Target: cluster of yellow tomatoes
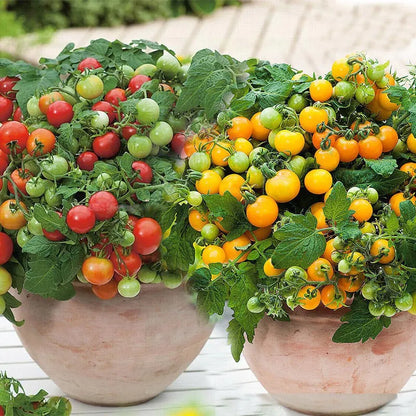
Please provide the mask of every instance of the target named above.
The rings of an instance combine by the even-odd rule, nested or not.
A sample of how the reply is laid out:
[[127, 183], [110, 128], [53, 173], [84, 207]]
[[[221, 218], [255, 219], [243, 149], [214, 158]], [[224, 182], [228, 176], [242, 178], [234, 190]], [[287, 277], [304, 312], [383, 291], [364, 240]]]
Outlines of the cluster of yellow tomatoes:
[[[344, 58], [334, 62], [332, 70], [324, 79], [313, 79], [301, 73], [293, 76], [293, 83], [311, 80], [307, 94], [292, 94], [285, 104], [262, 109], [251, 117], [235, 116], [223, 132], [217, 127], [189, 138], [184, 149], [189, 161], [190, 168], [200, 172], [190, 203], [189, 222], [193, 229], [200, 231], [206, 243], [202, 256], [204, 264], [246, 261], [252, 242], [267, 239], [279, 222], [279, 206], [295, 200], [303, 187], [318, 200], [308, 208], [317, 221], [317, 226], [327, 238], [325, 253], [305, 270], [296, 266], [284, 270], [275, 268], [270, 257], [264, 264], [265, 276], [283, 276], [288, 282], [297, 280], [319, 283], [305, 285], [296, 293], [288, 296], [287, 303], [314, 310], [321, 303], [331, 309], [337, 309], [347, 302], [347, 292], [363, 291], [365, 258], [363, 254], [350, 247], [330, 233], [323, 209], [333, 187], [333, 172], [340, 166], [352, 166], [356, 159], [376, 160], [393, 151], [399, 145], [405, 146], [410, 153], [416, 154], [416, 140], [414, 136], [400, 137], [395, 128], [385, 122], [399, 106], [387, 96], [388, 87], [395, 84], [395, 78], [385, 70], [385, 65], [364, 66], [359, 60]], [[226, 241], [221, 235], [228, 232], [221, 226], [221, 218], [213, 218], [203, 207], [196, 194], [223, 194], [230, 193], [244, 205], [247, 219], [256, 229], [230, 241]], [[372, 223], [374, 205], [378, 200], [378, 192], [369, 185], [367, 189], [351, 188], [348, 193], [354, 218], [359, 222], [363, 233], [376, 234], [376, 229]], [[330, 100], [347, 104], [354, 99], [368, 115], [367, 119], [357, 118], [349, 127], [336, 122], [338, 115]], [[373, 261], [385, 267], [395, 259], [395, 247], [385, 239], [372, 239], [370, 250]], [[389, 201], [392, 210], [400, 217], [400, 202], [410, 200], [416, 205], [416, 197], [407, 190], [393, 194]], [[409, 174], [409, 182], [416, 177], [416, 162], [408, 161], [399, 168]], [[313, 158], [312, 165], [305, 170], [306, 158]], [[390, 310], [381, 313], [395, 314]], [[401, 310], [400, 301], [395, 306]], [[257, 305], [251, 305], [254, 312]]]

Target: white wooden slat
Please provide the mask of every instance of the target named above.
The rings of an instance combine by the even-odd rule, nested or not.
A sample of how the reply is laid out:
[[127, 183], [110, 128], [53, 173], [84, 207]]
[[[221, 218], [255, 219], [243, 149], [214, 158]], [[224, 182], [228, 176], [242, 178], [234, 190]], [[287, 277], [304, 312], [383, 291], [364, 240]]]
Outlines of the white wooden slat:
[[0, 370], [4, 364], [11, 363], [23, 363], [32, 362], [33, 360], [22, 346], [18, 347], [8, 347], [0, 348]]

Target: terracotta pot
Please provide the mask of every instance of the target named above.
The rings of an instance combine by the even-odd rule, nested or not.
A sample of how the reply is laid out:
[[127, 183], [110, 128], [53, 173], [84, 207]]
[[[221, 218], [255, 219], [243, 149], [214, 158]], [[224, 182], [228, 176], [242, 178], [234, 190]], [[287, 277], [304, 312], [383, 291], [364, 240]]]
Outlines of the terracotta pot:
[[313, 311], [304, 311], [298, 308], [291, 315], [291, 322], [273, 321], [269, 316], [261, 320], [256, 330], [253, 344], [245, 343], [244, 355], [251, 369], [266, 390], [281, 404], [289, 408], [311, 415], [357, 415], [372, 411], [391, 401], [407, 382], [416, 368], [416, 318], [408, 313], [401, 313], [393, 318], [390, 327], [383, 330], [379, 336], [364, 343], [344, 344], [333, 343], [331, 338], [340, 324], [339, 317], [346, 311], [331, 311], [320, 309]]
[[25, 324], [16, 330], [26, 350], [50, 378], [69, 396], [87, 403], [102, 405], [129, 405], [147, 401], [160, 393], [182, 373], [199, 353], [212, 332], [213, 326], [198, 314], [183, 286], [173, 290], [165, 288], [162, 284], [142, 285], [142, 291], [136, 299], [126, 299], [119, 296], [105, 302], [94, 296], [87, 285], [76, 285], [76, 296], [68, 301], [57, 301], [24, 292], [18, 297], [23, 303], [15, 312], [17, 319], [25, 319]]

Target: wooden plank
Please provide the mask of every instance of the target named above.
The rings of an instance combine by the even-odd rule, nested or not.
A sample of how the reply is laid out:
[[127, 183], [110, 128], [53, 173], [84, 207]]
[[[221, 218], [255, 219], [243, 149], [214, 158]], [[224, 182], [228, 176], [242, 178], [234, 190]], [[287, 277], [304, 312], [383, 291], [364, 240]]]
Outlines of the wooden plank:
[[256, 56], [257, 57], [258, 48], [262, 41], [264, 28], [268, 23], [273, 7], [267, 4], [252, 3], [241, 6], [237, 17], [234, 21], [228, 22], [232, 31], [221, 48], [221, 52], [229, 54], [235, 58], [242, 60]]
[[239, 7], [226, 7], [226, 8], [218, 10], [210, 15], [206, 16], [200, 21], [198, 29], [193, 38], [189, 39], [188, 49], [190, 53], [194, 53], [199, 50], [205, 48], [209, 48], [215, 50], [221, 50], [224, 43], [226, 43], [228, 35], [236, 21], [239, 11]]
[[170, 19], [165, 22], [160, 32], [155, 39], [160, 43], [165, 44], [179, 55], [185, 55], [189, 54], [189, 39], [192, 39], [200, 21], [196, 16], [181, 16], [174, 19]]

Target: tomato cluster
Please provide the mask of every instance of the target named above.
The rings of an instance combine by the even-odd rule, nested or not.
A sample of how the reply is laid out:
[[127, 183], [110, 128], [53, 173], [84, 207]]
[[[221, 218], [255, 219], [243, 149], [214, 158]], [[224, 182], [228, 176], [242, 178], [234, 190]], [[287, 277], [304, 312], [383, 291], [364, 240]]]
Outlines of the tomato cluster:
[[[391, 232], [387, 230], [386, 218], [390, 215], [401, 217], [401, 202], [409, 201], [416, 205], [415, 189], [416, 171], [416, 142], [405, 115], [399, 118], [400, 102], [391, 98], [389, 89], [397, 84], [395, 75], [386, 71], [387, 65], [368, 60], [365, 56], [355, 55], [335, 61], [330, 72], [322, 78], [314, 78], [300, 72], [291, 79], [293, 90], [284, 103], [266, 107], [256, 106], [254, 112], [220, 113], [217, 124], [188, 137], [184, 147], [190, 169], [195, 172], [195, 189], [189, 193], [189, 225], [201, 234], [202, 257], [197, 267], [208, 267], [215, 263], [223, 265], [212, 273], [212, 280], [225, 279], [235, 263], [250, 262], [250, 253], [266, 246], [266, 251], [254, 256], [251, 261], [261, 269], [257, 293], [248, 300], [247, 307], [253, 313], [262, 312], [266, 307], [268, 315], [283, 316], [282, 307], [314, 309], [321, 305], [334, 310], [351, 304], [355, 294], [369, 300], [369, 312], [376, 316], [393, 316], [396, 312], [407, 310], [416, 314], [416, 292], [409, 293], [405, 287], [410, 269], [400, 264]], [[342, 181], [342, 170], [357, 170], [389, 162], [408, 175], [399, 186], [394, 185], [380, 196], [376, 186], [369, 182], [350, 187], [347, 193], [352, 219], [361, 229], [362, 236], [344, 239], [337, 235], [336, 224], [326, 221], [324, 207], [336, 181]], [[271, 247], [279, 244], [279, 229], [291, 219], [287, 211], [298, 214], [311, 213], [316, 220], [316, 229], [326, 238], [326, 248], [312, 264], [304, 268], [297, 266], [298, 260], [294, 259], [293, 266], [283, 269], [274, 267]], [[227, 191], [243, 205], [246, 217], [253, 230], [229, 240], [221, 215], [214, 216], [203, 201], [203, 195], [214, 194], [225, 196]], [[390, 282], [391, 276], [400, 276], [394, 285]], [[232, 116], [224, 123], [227, 114]]]
[[[161, 248], [163, 231], [159, 222], [165, 200], [160, 201], [160, 192], [171, 181], [179, 181], [179, 174], [174, 173], [175, 161], [183, 146], [175, 144], [182, 138], [186, 120], [173, 113], [178, 90], [186, 75], [186, 68], [169, 52], [159, 53], [155, 56], [138, 51], [144, 63], [135, 68], [115, 62], [106, 65], [89, 56], [85, 57], [62, 77], [63, 81], [44, 90], [40, 90], [25, 103], [25, 118], [16, 103], [15, 85], [21, 78], [1, 78], [0, 84], [0, 147], [0, 225], [4, 230], [0, 235], [0, 273], [0, 314], [8, 307], [2, 296], [12, 285], [11, 275], [7, 269], [14, 250], [20, 256], [26, 245], [41, 246], [47, 240], [65, 248], [65, 243], [83, 246], [85, 256], [77, 276], [79, 281], [90, 284], [94, 294], [103, 299], [110, 299], [118, 293], [125, 297], [134, 297], [139, 293], [141, 283], [163, 282], [173, 289], [182, 283], [182, 273], [167, 267]], [[147, 210], [146, 204], [150, 201], [159, 206], [157, 210]]]

